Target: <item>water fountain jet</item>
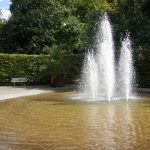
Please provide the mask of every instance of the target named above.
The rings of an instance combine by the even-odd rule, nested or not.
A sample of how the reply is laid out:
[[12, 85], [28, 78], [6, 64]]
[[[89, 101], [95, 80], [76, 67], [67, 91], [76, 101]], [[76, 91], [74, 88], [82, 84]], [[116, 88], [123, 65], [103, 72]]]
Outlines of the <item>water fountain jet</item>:
[[126, 99], [128, 101], [130, 96], [132, 95], [133, 86], [134, 78], [133, 80], [134, 74], [134, 70], [132, 58], [132, 53], [131, 42], [129, 36], [129, 34], [127, 34], [127, 36], [122, 42], [121, 52], [120, 56], [119, 65], [119, 71], [120, 85], [119, 89], [120, 91], [120, 95]]
[[[98, 100], [106, 100], [106, 98], [109, 102], [112, 100], [117, 100], [121, 98], [126, 98], [124, 99], [129, 100], [132, 95], [133, 83], [133, 71], [134, 73], [132, 58], [132, 54], [131, 43], [128, 35], [122, 43], [121, 54], [120, 56], [119, 65], [115, 65], [114, 46], [111, 24], [110, 23], [107, 14], [104, 14], [101, 21], [99, 23], [98, 27], [98, 31], [96, 35], [96, 47], [95, 52], [93, 49], [86, 54], [85, 57], [84, 65], [82, 75], [82, 82], [81, 80], [82, 90], [81, 99], [85, 99], [83, 97], [84, 95], [87, 99]], [[119, 69], [117, 69], [117, 66], [119, 66]], [[116, 77], [116, 73], [117, 71], [117, 75]]]
[[[99, 74], [101, 78], [99, 79], [101, 80], [100, 82], [104, 81], [102, 85], [101, 83], [101, 90], [102, 88], [105, 94], [105, 97], [107, 97], [109, 101], [110, 101], [113, 96], [115, 81], [115, 77], [114, 56], [114, 46], [112, 34], [112, 30], [111, 25], [108, 18], [107, 14], [104, 14], [103, 18], [102, 16], [102, 21], [101, 21], [99, 26], [98, 28], [97, 39], [98, 37], [97, 44], [97, 49], [99, 64], [100, 71]], [[99, 92], [101, 92], [100, 90]]]

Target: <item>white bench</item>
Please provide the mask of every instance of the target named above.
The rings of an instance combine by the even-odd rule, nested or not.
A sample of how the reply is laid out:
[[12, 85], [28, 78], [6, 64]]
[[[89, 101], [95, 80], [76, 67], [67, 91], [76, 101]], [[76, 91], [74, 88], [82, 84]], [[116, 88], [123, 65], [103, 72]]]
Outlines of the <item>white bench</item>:
[[24, 83], [24, 85], [27, 81], [27, 78], [12, 78], [11, 83], [15, 83], [14, 84], [15, 87], [16, 83]]

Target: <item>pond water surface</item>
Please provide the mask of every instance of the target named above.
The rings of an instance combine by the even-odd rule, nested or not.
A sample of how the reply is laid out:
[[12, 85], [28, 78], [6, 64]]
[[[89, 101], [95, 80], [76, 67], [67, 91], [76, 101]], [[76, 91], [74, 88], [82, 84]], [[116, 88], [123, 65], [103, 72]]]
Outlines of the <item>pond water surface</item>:
[[125, 102], [127, 101], [118, 101], [109, 103], [107, 102], [85, 102], [70, 100], [66, 97], [71, 94], [67, 92], [63, 93], [57, 93], [47, 94], [36, 96], [23, 98], [19, 98], [12, 101], [0, 102], [0, 149], [13, 150], [82, 150], [150, 150], [150, 97], [141, 98], [140, 100]]

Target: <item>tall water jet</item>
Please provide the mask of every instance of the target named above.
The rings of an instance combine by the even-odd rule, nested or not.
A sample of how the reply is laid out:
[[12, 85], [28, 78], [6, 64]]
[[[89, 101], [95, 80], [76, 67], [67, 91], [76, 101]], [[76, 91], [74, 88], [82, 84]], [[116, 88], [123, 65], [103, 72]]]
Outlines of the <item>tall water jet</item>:
[[87, 93], [88, 97], [89, 98], [93, 100], [97, 100], [96, 99], [98, 96], [98, 68], [95, 57], [93, 53], [93, 50], [92, 52], [88, 52], [85, 58], [84, 66], [83, 71], [83, 81], [82, 81], [84, 85], [84, 92]]
[[121, 97], [126, 97], [124, 98], [128, 101], [130, 96], [132, 95], [133, 86], [134, 76], [134, 70], [132, 57], [132, 53], [131, 42], [128, 34], [127, 37], [122, 41], [122, 45], [120, 58], [119, 63], [119, 70], [120, 86], [119, 86]]
[[114, 54], [114, 52], [113, 45], [114, 47], [113, 41], [111, 27], [108, 17], [106, 14], [104, 14], [101, 21], [99, 23], [98, 27], [98, 31], [96, 35], [96, 46], [95, 55], [93, 54], [93, 50], [86, 55], [83, 72], [82, 85], [84, 85], [82, 88], [84, 89], [84, 93], [86, 93], [94, 100], [96, 100], [98, 98], [108, 99], [110, 101], [113, 96], [115, 80]]
[[113, 96], [115, 85], [115, 64], [114, 59], [115, 61], [114, 54], [114, 46], [112, 34], [112, 30], [111, 25], [108, 18], [107, 14], [104, 14], [98, 28], [97, 39], [97, 50], [99, 63], [99, 67], [100, 71], [99, 71], [101, 87], [100, 89], [104, 92], [105, 97], [107, 97], [109, 101], [110, 101]]

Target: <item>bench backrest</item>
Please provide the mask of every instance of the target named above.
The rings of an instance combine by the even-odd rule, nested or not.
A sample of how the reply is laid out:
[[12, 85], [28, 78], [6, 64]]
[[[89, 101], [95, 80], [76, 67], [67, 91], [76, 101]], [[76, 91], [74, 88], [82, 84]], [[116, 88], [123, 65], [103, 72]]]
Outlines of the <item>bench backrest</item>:
[[27, 82], [27, 78], [12, 78], [11, 82]]

